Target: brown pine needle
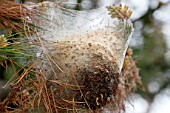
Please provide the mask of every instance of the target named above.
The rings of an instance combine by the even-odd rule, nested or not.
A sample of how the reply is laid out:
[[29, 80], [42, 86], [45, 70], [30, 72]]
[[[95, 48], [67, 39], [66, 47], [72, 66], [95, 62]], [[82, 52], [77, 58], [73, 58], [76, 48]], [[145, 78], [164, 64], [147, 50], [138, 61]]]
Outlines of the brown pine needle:
[[1, 3], [0, 8], [0, 28], [4, 28], [10, 30], [21, 33], [29, 33], [34, 32], [32, 31], [36, 28], [36, 24], [34, 23], [38, 22], [37, 18], [36, 18], [39, 14], [40, 13], [35, 10], [31, 9], [30, 9], [22, 4], [18, 4], [10, 2], [3, 2], [5, 3]]

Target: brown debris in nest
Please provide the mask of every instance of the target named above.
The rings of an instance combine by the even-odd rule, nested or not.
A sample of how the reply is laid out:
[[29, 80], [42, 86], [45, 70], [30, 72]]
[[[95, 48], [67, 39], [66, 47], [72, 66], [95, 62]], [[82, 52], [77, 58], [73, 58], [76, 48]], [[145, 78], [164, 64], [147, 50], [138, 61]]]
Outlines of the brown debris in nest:
[[[114, 72], [113, 67], [114, 67], [113, 64], [110, 63], [104, 60], [103, 61], [100, 57], [95, 59], [94, 59], [97, 66], [94, 66], [94, 63], [93, 66], [89, 65], [89, 66], [79, 73], [81, 77], [81, 79], [79, 80], [77, 80], [80, 86], [82, 86], [81, 90], [83, 95], [83, 98], [81, 99], [79, 94], [79, 96], [76, 95], [78, 100], [80, 101], [84, 101], [88, 102], [86, 104], [87, 109], [89, 106], [91, 110], [95, 110], [105, 106], [108, 102], [109, 103], [112, 97], [115, 93], [116, 92], [119, 81], [118, 79], [119, 75], [118, 73]], [[80, 98], [81, 100], [79, 100]]]

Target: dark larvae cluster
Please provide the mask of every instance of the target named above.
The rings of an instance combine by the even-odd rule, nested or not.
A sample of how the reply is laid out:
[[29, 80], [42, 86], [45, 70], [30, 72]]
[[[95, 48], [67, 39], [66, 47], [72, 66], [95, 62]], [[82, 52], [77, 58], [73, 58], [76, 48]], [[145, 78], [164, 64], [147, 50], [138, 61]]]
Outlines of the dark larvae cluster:
[[106, 104], [110, 102], [116, 91], [118, 86], [119, 81], [118, 78], [119, 77], [118, 73], [115, 73], [113, 69], [114, 67], [114, 66], [107, 64], [105, 64], [101, 63], [100, 65], [87, 67], [81, 72], [79, 76], [81, 76], [81, 80], [78, 80], [80, 85], [81, 86], [82, 86], [81, 90], [83, 94], [83, 95], [80, 101], [84, 101], [86, 104], [85, 106], [88, 108], [92, 109], [90, 110], [95, 110], [105, 106]]

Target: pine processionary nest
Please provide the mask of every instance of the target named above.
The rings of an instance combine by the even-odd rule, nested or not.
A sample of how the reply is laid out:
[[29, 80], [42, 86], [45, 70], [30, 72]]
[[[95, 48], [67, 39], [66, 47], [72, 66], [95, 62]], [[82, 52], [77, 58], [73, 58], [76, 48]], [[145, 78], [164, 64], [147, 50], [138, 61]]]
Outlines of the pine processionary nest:
[[[48, 19], [37, 17], [41, 20], [37, 23], [45, 30], [38, 32], [38, 36], [43, 39], [39, 41], [42, 47], [38, 47], [37, 55], [42, 59], [40, 64], [35, 68], [36, 71], [34, 78], [31, 74], [23, 77], [16, 86], [11, 88], [11, 91], [8, 97], [4, 103], [0, 108], [4, 108], [9, 106], [12, 104], [17, 111], [29, 111], [30, 107], [32, 111], [62, 112], [101, 112], [104, 107], [119, 112], [124, 108], [124, 101], [128, 95], [135, 91], [137, 82], [140, 84], [140, 78], [138, 74], [138, 70], [131, 56], [132, 54], [129, 49], [126, 53], [131, 33], [133, 29], [131, 23], [128, 21], [122, 21], [109, 17], [106, 8], [94, 9], [96, 10], [78, 12], [64, 9], [56, 4], [49, 2], [45, 2], [43, 3], [29, 6], [30, 9], [37, 10], [46, 16]], [[37, 36], [32, 35], [32, 39]], [[31, 73], [34, 73], [33, 69]], [[123, 64], [125, 58], [125, 63]]]

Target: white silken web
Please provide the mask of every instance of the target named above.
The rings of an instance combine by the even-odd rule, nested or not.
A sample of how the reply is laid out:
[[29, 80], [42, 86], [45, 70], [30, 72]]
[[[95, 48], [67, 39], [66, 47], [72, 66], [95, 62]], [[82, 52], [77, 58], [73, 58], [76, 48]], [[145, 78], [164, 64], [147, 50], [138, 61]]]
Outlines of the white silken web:
[[[119, 20], [116, 18], [111, 18], [108, 14], [107, 8], [103, 7], [96, 9], [85, 11], [79, 11], [68, 9], [66, 9], [62, 7], [57, 4], [50, 2], [43, 2], [33, 7], [39, 8], [37, 9], [44, 14], [46, 19], [44, 19], [40, 17], [39, 21], [39, 25], [43, 28], [43, 30], [39, 32], [39, 36], [49, 42], [57, 43], [59, 44], [63, 44], [67, 42], [78, 44], [85, 44], [89, 43], [95, 45], [99, 45], [103, 47], [109, 51], [109, 56], [110, 60], [111, 60], [113, 56], [115, 60], [118, 65], [119, 69], [119, 73], [121, 71], [124, 60], [125, 54], [128, 47], [131, 36], [133, 29], [131, 22], [128, 20]], [[93, 52], [100, 52], [102, 53], [103, 52], [99, 50], [97, 51], [97, 50]]]

